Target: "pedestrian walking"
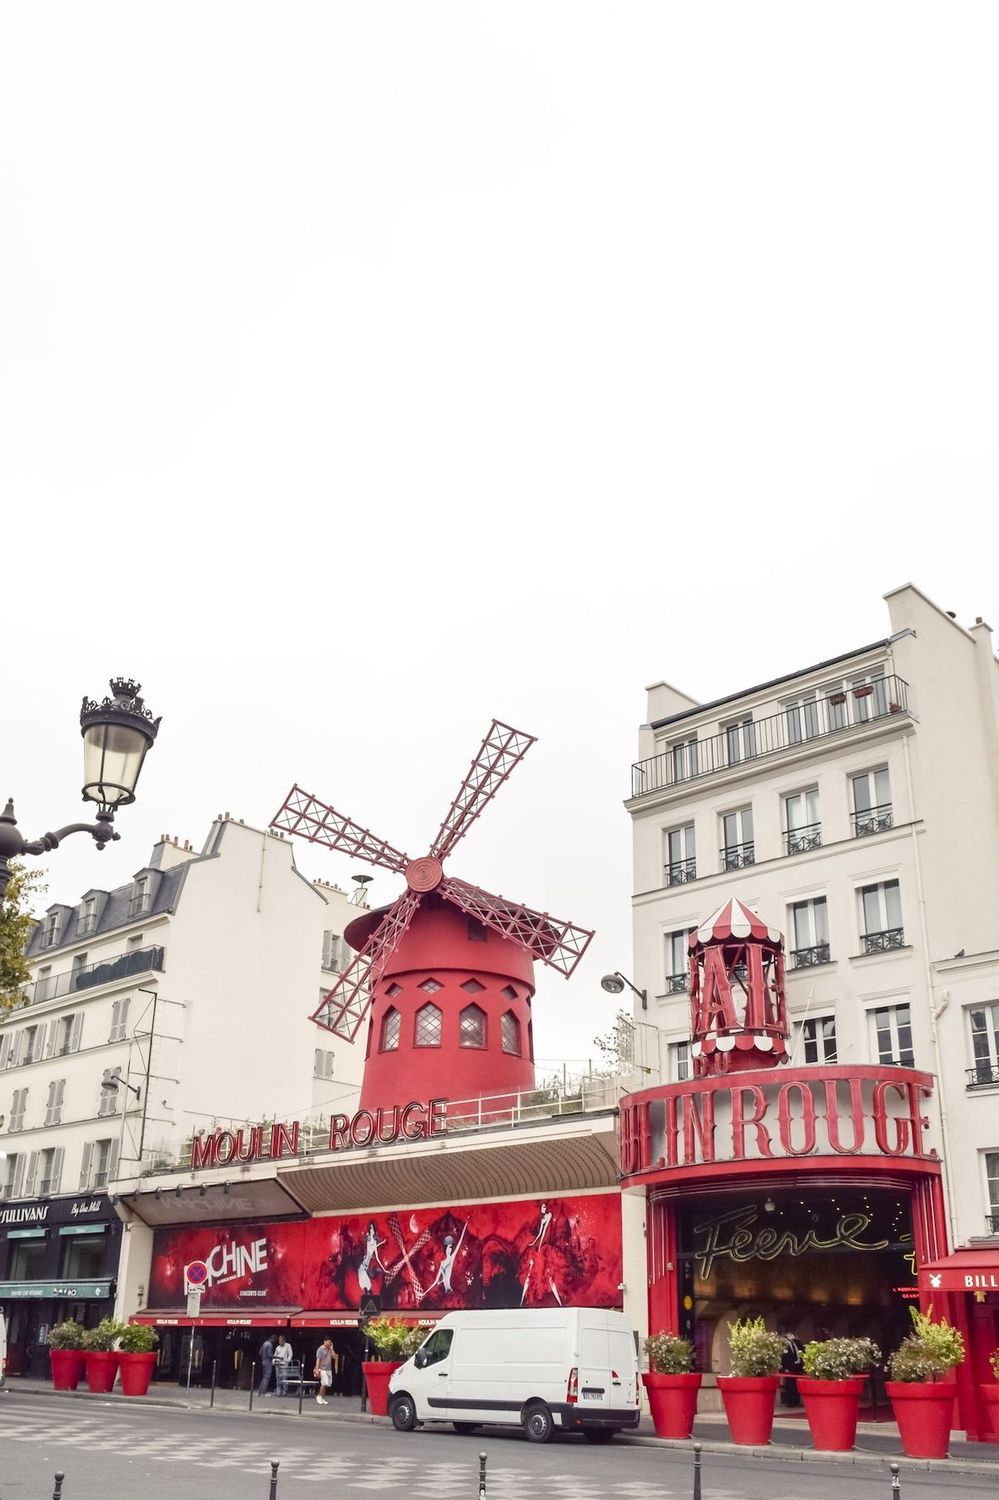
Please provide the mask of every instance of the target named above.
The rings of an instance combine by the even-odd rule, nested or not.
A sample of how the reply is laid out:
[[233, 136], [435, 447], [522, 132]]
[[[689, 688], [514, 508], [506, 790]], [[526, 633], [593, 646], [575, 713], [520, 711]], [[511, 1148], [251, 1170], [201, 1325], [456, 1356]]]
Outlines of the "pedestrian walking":
[[331, 1388], [332, 1384], [334, 1363], [333, 1347], [331, 1338], [327, 1337], [317, 1350], [314, 1372], [314, 1376], [319, 1382], [319, 1387], [316, 1398], [317, 1404], [328, 1405], [326, 1394]]
[[275, 1374], [277, 1396], [284, 1396], [287, 1391], [288, 1366], [292, 1358], [292, 1347], [283, 1335], [279, 1335], [273, 1355], [273, 1362]]
[[802, 1347], [793, 1331], [784, 1324], [778, 1329], [785, 1338], [785, 1351], [781, 1361], [781, 1370], [783, 1375], [780, 1401], [784, 1407], [798, 1407], [803, 1405], [796, 1376], [803, 1371]]
[[275, 1346], [269, 1335], [260, 1346], [259, 1355], [261, 1374], [257, 1393], [261, 1396], [268, 1395], [272, 1376]]

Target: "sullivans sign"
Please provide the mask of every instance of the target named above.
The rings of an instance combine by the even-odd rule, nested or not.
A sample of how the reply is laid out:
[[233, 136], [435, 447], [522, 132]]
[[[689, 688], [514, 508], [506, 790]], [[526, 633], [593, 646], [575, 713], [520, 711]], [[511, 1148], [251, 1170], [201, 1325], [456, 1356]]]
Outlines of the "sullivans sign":
[[[360, 1110], [352, 1116], [334, 1114], [331, 1119], [327, 1147], [330, 1151], [376, 1145], [388, 1145], [402, 1141], [412, 1141], [443, 1134], [446, 1128], [446, 1099], [434, 1099], [425, 1103], [416, 1101], [389, 1109]], [[195, 1135], [192, 1140], [191, 1170], [291, 1157], [300, 1155], [301, 1124], [297, 1122], [264, 1124], [217, 1131], [208, 1136]]]
[[929, 1139], [930, 1122], [923, 1108], [933, 1093], [933, 1076], [913, 1069], [833, 1066], [776, 1074], [772, 1072], [710, 1077], [627, 1096], [621, 1103], [621, 1172], [626, 1177], [641, 1173], [678, 1171], [688, 1175], [725, 1163], [756, 1163], [813, 1156], [906, 1158], [935, 1161], [937, 1154]]

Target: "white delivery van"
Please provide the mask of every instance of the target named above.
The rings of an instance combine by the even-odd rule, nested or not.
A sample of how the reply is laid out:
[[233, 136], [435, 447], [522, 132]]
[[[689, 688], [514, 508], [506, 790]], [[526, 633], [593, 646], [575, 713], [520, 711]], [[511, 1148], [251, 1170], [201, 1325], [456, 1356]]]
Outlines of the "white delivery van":
[[397, 1430], [407, 1431], [426, 1421], [451, 1421], [458, 1432], [472, 1432], [483, 1424], [521, 1425], [530, 1441], [547, 1442], [555, 1431], [580, 1432], [592, 1442], [609, 1442], [617, 1430], [636, 1428], [640, 1414], [636, 1334], [624, 1314], [600, 1309], [555, 1308], [452, 1312], [443, 1316], [418, 1351], [389, 1378], [389, 1414]]

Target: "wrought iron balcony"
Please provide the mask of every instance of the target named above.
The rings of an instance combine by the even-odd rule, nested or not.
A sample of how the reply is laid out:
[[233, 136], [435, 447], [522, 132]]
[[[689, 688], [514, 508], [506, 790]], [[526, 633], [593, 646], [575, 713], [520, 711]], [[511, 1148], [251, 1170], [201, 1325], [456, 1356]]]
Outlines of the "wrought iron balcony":
[[973, 1068], [966, 1070], [968, 1079], [967, 1088], [972, 1088], [993, 1085], [999, 1085], [999, 1067], [988, 1062], [980, 1061]]
[[741, 844], [723, 847], [719, 852], [722, 860], [722, 867], [725, 872], [755, 865], [754, 841], [750, 840]]
[[830, 946], [828, 942], [824, 942], [809, 947], [799, 948], [791, 951], [792, 964], [794, 968], [804, 968], [822, 965], [830, 962]]
[[893, 810], [891, 802], [852, 813], [855, 837], [866, 836], [893, 828]]
[[[890, 716], [908, 713], [907, 682], [894, 674], [860, 686], [754, 721], [735, 739], [726, 730], [693, 742], [688, 734], [683, 744], [667, 747], [657, 755], [632, 765], [632, 797], [638, 797], [712, 775], [720, 771], [847, 733]], [[677, 736], [683, 732], [678, 723]]]
[[689, 977], [686, 971], [674, 974], [667, 976], [666, 981], [666, 993], [671, 994], [680, 993], [684, 993], [688, 990]]
[[865, 955], [905, 947], [903, 928], [898, 927], [876, 932], [862, 934], [863, 951]]
[[792, 830], [788, 830], [784, 833], [785, 851], [787, 855], [794, 855], [806, 852], [821, 847], [821, 823], [817, 822]]
[[39, 978], [25, 991], [29, 1003], [37, 1003], [105, 984], [113, 983], [144, 973], [163, 970], [164, 949], [160, 947], [149, 947], [144, 949], [130, 950], [118, 957]]
[[666, 865], [665, 870], [666, 886], [674, 886], [689, 883], [696, 879], [696, 858], [692, 857], [685, 860], [673, 862]]

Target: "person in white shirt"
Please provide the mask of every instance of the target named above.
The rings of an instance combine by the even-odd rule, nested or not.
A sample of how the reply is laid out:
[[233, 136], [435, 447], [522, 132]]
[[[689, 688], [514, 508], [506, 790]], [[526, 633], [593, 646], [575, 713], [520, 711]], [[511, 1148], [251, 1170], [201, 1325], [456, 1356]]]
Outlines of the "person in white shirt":
[[273, 1354], [273, 1362], [276, 1380], [276, 1392], [279, 1397], [287, 1394], [287, 1384], [288, 1366], [292, 1359], [293, 1355], [292, 1347], [283, 1335], [279, 1335]]

